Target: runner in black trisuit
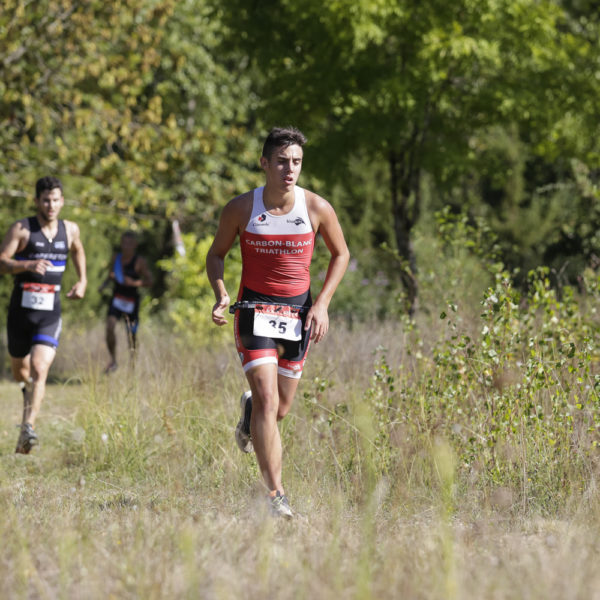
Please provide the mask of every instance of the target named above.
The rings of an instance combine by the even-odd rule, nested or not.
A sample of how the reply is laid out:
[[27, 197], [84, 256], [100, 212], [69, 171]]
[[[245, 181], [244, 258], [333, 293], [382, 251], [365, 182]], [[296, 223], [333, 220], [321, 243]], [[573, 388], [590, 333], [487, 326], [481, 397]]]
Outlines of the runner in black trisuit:
[[56, 177], [43, 177], [36, 184], [36, 216], [22, 219], [13, 224], [7, 233], [0, 248], [0, 271], [16, 275], [10, 303], [7, 322], [8, 345], [13, 375], [23, 390], [24, 406], [21, 430], [16, 449], [17, 453], [29, 453], [38, 440], [34, 427], [44, 396], [47, 376], [58, 346], [61, 329], [61, 311], [60, 294], [62, 278], [70, 251], [79, 279], [65, 297], [72, 299], [82, 299], [87, 286], [85, 254], [78, 227], [74, 222], [57, 219], [64, 202], [61, 182]]
[[123, 318], [126, 326], [129, 350], [133, 353], [136, 348], [137, 331], [139, 323], [139, 306], [140, 302], [139, 287], [151, 287], [153, 279], [145, 258], [137, 254], [138, 240], [136, 233], [132, 231], [126, 231], [121, 235], [120, 252], [114, 254], [111, 260], [109, 275], [99, 289], [101, 290], [112, 281], [114, 286], [109, 305], [106, 324], [106, 341], [111, 360], [105, 370], [107, 374], [117, 369], [116, 353], [116, 340], [115, 329], [117, 321]]

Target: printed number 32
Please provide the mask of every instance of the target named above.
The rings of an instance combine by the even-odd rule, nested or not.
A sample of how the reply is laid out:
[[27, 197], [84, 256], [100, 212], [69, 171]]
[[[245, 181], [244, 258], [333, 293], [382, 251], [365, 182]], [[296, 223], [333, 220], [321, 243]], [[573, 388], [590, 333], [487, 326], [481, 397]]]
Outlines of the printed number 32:
[[283, 321], [278, 323], [274, 320], [269, 321], [269, 322], [273, 328], [278, 328], [281, 334], [285, 334], [286, 330], [286, 325]]

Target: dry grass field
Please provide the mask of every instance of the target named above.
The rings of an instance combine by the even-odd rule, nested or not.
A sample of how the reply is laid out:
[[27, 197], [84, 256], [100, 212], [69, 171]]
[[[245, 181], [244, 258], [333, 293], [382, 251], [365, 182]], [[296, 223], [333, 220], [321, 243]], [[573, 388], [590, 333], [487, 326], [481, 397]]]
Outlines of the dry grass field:
[[[133, 368], [124, 364], [110, 377], [100, 374], [106, 360], [100, 326], [86, 333], [67, 327], [38, 424], [41, 445], [27, 456], [13, 454], [21, 408], [19, 389], [7, 379], [0, 384], [0, 597], [5, 599], [262, 598], [295, 599], [583, 599], [600, 598], [599, 541], [600, 515], [593, 433], [573, 451], [575, 428], [563, 440], [558, 416], [547, 427], [531, 426], [519, 404], [522, 398], [510, 382], [488, 387], [480, 377], [468, 378], [481, 359], [475, 354], [458, 377], [443, 332], [420, 334], [399, 323], [345, 329], [335, 325], [322, 345], [313, 346], [292, 414], [280, 425], [284, 442], [284, 480], [296, 518], [288, 523], [267, 516], [254, 457], [240, 454], [233, 437], [244, 380], [232, 344], [207, 349], [200, 343], [187, 345], [148, 325], [141, 330], [141, 350]], [[496, 423], [508, 419], [506, 409], [485, 412], [477, 402], [511, 397], [516, 426], [503, 429]], [[536, 404], [547, 406], [546, 385], [526, 391]], [[453, 401], [449, 389], [455, 389], [462, 399]]]

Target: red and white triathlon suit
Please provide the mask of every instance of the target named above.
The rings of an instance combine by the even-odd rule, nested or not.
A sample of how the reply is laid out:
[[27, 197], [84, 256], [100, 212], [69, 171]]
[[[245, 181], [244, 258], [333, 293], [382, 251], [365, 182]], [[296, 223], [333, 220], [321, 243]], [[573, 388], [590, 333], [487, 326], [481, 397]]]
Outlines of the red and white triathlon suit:
[[[310, 265], [314, 247], [315, 234], [308, 214], [304, 189], [295, 186], [295, 202], [291, 211], [283, 215], [273, 215], [266, 211], [263, 200], [263, 186], [254, 190], [252, 213], [246, 228], [240, 237], [242, 260], [242, 274], [238, 301], [265, 302], [287, 305], [308, 306], [312, 304], [310, 292]], [[260, 364], [273, 363], [278, 365], [278, 373], [291, 378], [300, 378], [308, 349], [311, 331], [304, 331], [305, 312], [301, 315], [302, 325], [301, 340], [293, 341], [276, 337], [262, 337], [254, 334], [254, 309], [242, 309], [236, 311], [234, 325], [236, 345], [245, 372]]]

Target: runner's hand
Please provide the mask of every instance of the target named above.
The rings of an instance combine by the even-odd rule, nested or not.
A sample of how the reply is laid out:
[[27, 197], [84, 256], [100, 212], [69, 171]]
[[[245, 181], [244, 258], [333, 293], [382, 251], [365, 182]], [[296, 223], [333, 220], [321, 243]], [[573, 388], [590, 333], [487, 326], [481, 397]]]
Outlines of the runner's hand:
[[71, 289], [66, 295], [67, 298], [72, 299], [81, 299], [84, 297], [87, 284], [83, 282], [78, 281]]
[[314, 304], [309, 310], [307, 315], [304, 329], [308, 330], [312, 325], [312, 329], [310, 339], [317, 343], [322, 340], [328, 331], [329, 321], [327, 309], [316, 304]]
[[227, 324], [227, 320], [224, 315], [229, 305], [230, 301], [230, 297], [226, 294], [221, 297], [220, 301], [216, 302], [213, 308], [212, 315], [212, 319], [214, 323], [220, 326]]
[[37, 274], [44, 275], [48, 268], [52, 266], [51, 262], [45, 259], [40, 259], [38, 260], [28, 261], [27, 270]]
[[141, 287], [141, 280], [130, 277], [125, 275], [123, 278], [123, 285], [131, 287]]

